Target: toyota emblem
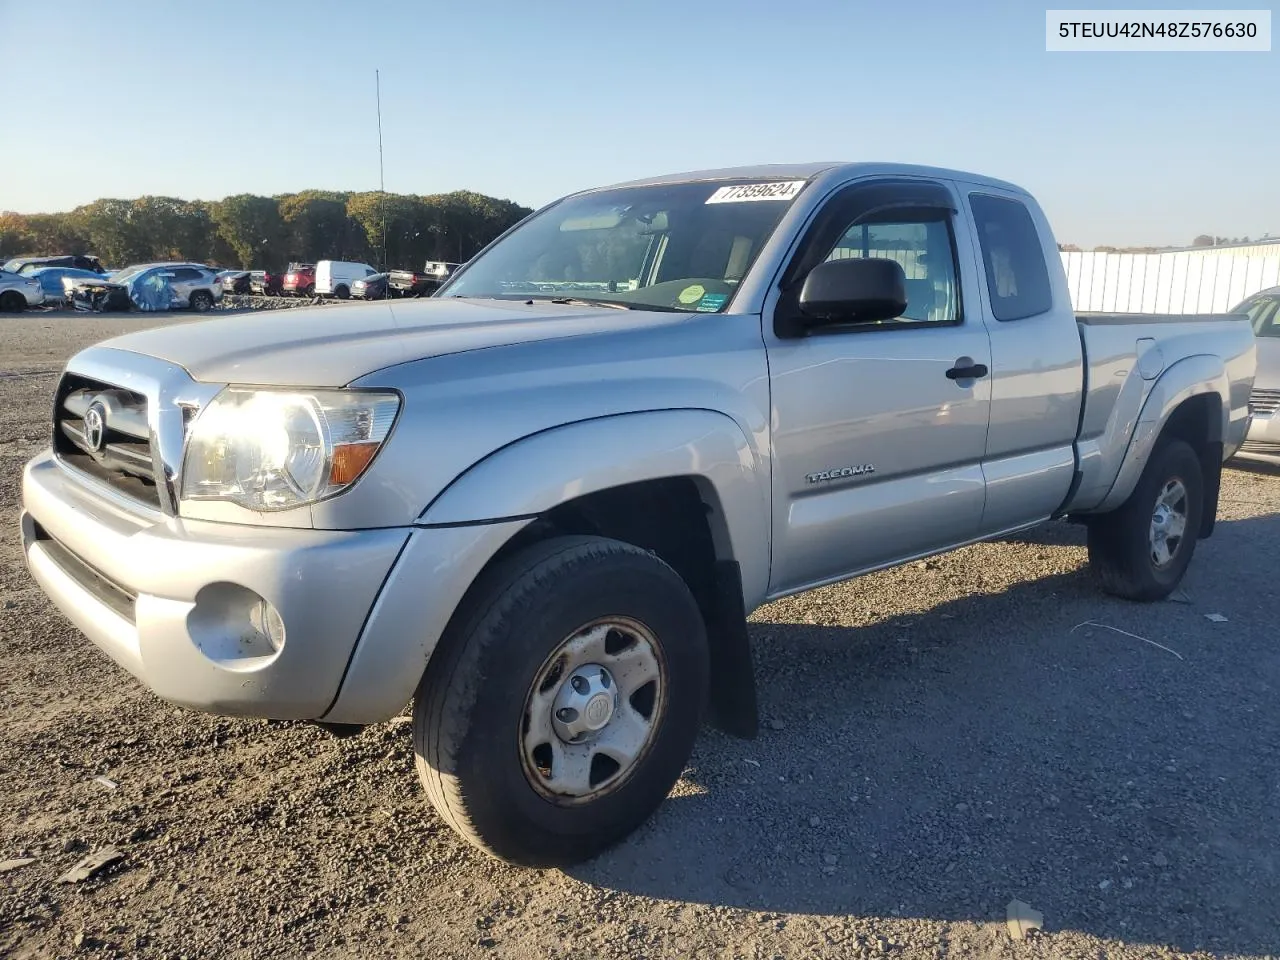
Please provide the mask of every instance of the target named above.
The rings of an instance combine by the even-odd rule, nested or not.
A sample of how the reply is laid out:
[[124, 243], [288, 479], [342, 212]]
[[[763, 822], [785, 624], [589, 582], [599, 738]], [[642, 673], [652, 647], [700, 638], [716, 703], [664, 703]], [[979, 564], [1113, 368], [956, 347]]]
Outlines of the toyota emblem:
[[94, 403], [87, 410], [84, 417], [84, 433], [85, 439], [90, 449], [95, 452], [101, 451], [104, 443], [106, 428], [106, 414], [105, 407], [100, 403]]

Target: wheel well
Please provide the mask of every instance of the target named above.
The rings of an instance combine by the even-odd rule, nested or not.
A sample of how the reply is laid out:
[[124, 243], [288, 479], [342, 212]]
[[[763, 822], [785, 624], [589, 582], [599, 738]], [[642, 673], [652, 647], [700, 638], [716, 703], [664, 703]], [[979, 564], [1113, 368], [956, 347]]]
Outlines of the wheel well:
[[619, 540], [652, 552], [674, 569], [688, 586], [703, 615], [710, 649], [712, 676], [710, 693], [713, 722], [729, 734], [753, 737], [758, 727], [755, 687], [740, 575], [729, 546], [727, 529], [716, 494], [694, 477], [672, 477], [618, 486], [578, 497], [559, 505], [533, 521], [501, 548], [489, 564], [499, 563], [513, 553], [550, 537], [575, 534], [599, 536]]
[[620, 540], [653, 552], [672, 567], [691, 587], [708, 574], [717, 557], [709, 516], [716, 508], [704, 501], [696, 481], [688, 476], [640, 482], [606, 489], [567, 501], [544, 513], [507, 543], [491, 562], [497, 562], [513, 552], [549, 537], [574, 534], [600, 536]]
[[1215, 393], [1202, 393], [1186, 399], [1173, 411], [1161, 432], [1157, 445], [1176, 439], [1186, 442], [1195, 450], [1204, 471], [1204, 508], [1199, 536], [1203, 539], [1211, 535], [1215, 526], [1220, 486], [1223, 447], [1221, 433], [1222, 399]]

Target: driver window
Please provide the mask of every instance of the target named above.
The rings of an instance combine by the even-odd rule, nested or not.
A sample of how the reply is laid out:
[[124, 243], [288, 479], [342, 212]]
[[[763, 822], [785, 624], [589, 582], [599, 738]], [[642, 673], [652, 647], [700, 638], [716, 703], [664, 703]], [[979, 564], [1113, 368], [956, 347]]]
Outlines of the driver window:
[[901, 317], [882, 323], [891, 324], [906, 321], [952, 324], [959, 321], [956, 269], [949, 221], [940, 215], [938, 219], [916, 219], [888, 222], [862, 222], [851, 225], [839, 238], [825, 259], [876, 258], [892, 259], [899, 263], [906, 277], [907, 308]]

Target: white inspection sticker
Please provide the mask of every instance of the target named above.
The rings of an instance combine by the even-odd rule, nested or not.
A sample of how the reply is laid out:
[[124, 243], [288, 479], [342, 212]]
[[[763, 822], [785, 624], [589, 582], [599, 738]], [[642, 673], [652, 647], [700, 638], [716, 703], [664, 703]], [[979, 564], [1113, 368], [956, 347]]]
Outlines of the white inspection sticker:
[[720, 187], [706, 200], [706, 204], [719, 203], [775, 200], [791, 200], [797, 195], [806, 181], [795, 181], [758, 183]]

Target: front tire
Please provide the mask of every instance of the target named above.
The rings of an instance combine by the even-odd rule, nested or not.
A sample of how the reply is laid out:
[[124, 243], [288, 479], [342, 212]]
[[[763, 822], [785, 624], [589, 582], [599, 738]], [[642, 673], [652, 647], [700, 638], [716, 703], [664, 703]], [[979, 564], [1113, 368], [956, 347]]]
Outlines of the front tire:
[[337, 299], [342, 300], [348, 299], [350, 295], [350, 292], [348, 287], [344, 285], [338, 285], [334, 290], [334, 295]]
[[1179, 585], [1191, 561], [1202, 524], [1204, 504], [1203, 466], [1194, 449], [1184, 441], [1174, 440], [1157, 446], [1129, 499], [1114, 512], [1089, 519], [1087, 544], [1090, 565], [1104, 592], [1126, 599], [1147, 602], [1164, 599]]
[[415, 763], [430, 800], [442, 817], [470, 843], [497, 859], [530, 867], [566, 866], [589, 859], [633, 832], [662, 802], [685, 767], [699, 729], [708, 679], [707, 643], [701, 614], [685, 582], [659, 558], [627, 543], [596, 537], [559, 537], [529, 547], [484, 574], [472, 588], [450, 624], [420, 686], [414, 705]]
[[19, 291], [11, 290], [0, 293], [0, 312], [22, 312], [27, 306], [25, 298]]

